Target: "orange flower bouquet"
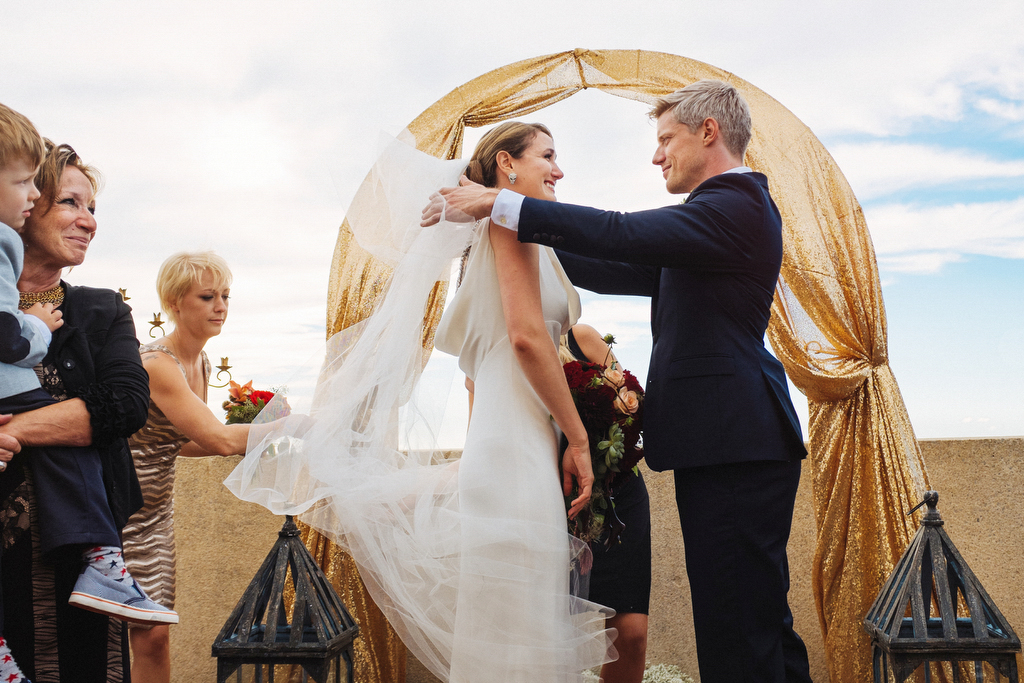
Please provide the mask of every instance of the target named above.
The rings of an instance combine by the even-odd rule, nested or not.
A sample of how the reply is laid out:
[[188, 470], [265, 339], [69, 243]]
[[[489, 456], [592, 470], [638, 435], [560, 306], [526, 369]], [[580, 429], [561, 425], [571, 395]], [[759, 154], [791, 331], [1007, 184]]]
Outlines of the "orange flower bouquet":
[[255, 418], [274, 397], [274, 392], [253, 389], [251, 380], [242, 386], [234, 381], [229, 381], [229, 399], [223, 403], [223, 408], [226, 412], [226, 424], [235, 424], [240, 423], [247, 424], [252, 423]]

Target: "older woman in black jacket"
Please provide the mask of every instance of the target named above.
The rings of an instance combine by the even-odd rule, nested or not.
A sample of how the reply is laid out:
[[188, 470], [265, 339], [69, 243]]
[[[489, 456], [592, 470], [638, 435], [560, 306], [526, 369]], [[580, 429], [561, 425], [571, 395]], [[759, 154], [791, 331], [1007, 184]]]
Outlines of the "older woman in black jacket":
[[[143, 502], [126, 439], [146, 422], [149, 398], [148, 377], [141, 363], [130, 309], [114, 291], [68, 285], [60, 279], [62, 268], [82, 264], [97, 226], [93, 213], [97, 174], [69, 146], [47, 143], [48, 155], [35, 181], [42, 195], [24, 227], [25, 263], [18, 285], [25, 303], [32, 301], [54, 302], [63, 313], [64, 325], [54, 333], [48, 354], [36, 369], [42, 385], [59, 403], [4, 420], [0, 428], [0, 455], [32, 446], [63, 445], [96, 447], [102, 463], [101, 484], [118, 529]], [[23, 671], [31, 679], [105, 683], [124, 680], [128, 668], [126, 638], [122, 622], [67, 605], [80, 569], [80, 558], [40, 558], [36, 528], [29, 521], [34, 498], [32, 482], [24, 478], [24, 464], [17, 455], [0, 481], [0, 516], [5, 554], [2, 574], [8, 642]]]

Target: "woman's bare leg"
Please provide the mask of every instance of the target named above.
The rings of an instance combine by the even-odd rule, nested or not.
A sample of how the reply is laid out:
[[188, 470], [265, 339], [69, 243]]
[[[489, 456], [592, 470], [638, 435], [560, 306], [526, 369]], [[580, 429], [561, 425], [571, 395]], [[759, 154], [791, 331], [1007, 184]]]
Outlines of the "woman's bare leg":
[[129, 630], [129, 638], [132, 655], [131, 680], [135, 683], [170, 683], [170, 675], [169, 628], [167, 625], [158, 625], [150, 629], [142, 629], [134, 628]]
[[621, 613], [607, 620], [606, 627], [618, 629], [618, 635], [614, 643], [618, 656], [617, 661], [604, 664], [601, 670], [601, 677], [604, 683], [641, 683], [645, 671], [648, 624], [648, 615], [636, 613]]

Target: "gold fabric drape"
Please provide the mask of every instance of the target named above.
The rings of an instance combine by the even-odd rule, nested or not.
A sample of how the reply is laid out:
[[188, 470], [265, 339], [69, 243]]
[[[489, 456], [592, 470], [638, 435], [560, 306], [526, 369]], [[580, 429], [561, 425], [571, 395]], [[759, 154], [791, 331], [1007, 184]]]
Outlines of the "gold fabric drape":
[[[794, 383], [808, 396], [810, 407], [810, 452], [818, 533], [813, 582], [832, 683], [871, 680], [870, 647], [860, 622], [917, 527], [903, 512], [919, 499], [926, 485], [924, 466], [901, 396], [887, 360], [885, 316], [874, 253], [860, 207], [834, 161], [810, 130], [774, 99], [747, 82], [716, 67], [675, 55], [635, 50], [576, 50], [521, 61], [491, 71], [451, 91], [409, 124], [417, 148], [440, 158], [460, 158], [465, 126], [478, 127], [529, 114], [589, 87], [645, 103], [702, 78], [713, 78], [731, 83], [748, 99], [755, 127], [747, 156], [747, 165], [766, 174], [783, 217], [784, 259], [768, 337]], [[359, 248], [345, 222], [339, 231], [329, 287], [328, 332], [332, 334], [368, 316], [390, 273]], [[424, 348], [429, 350], [445, 297], [440, 286], [425, 314]]]

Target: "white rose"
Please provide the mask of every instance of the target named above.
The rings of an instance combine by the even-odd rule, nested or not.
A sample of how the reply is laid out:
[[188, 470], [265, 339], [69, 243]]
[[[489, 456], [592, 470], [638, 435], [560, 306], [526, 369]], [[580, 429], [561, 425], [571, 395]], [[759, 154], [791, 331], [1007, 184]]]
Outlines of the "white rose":
[[616, 407], [625, 414], [635, 414], [639, 406], [639, 400], [636, 393], [623, 387], [619, 391], [618, 397], [615, 402]]
[[622, 386], [624, 381], [624, 372], [616, 367], [609, 367], [604, 372], [604, 377], [617, 387], [617, 388]]

